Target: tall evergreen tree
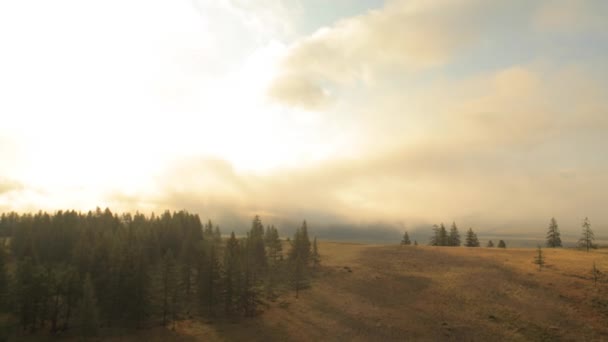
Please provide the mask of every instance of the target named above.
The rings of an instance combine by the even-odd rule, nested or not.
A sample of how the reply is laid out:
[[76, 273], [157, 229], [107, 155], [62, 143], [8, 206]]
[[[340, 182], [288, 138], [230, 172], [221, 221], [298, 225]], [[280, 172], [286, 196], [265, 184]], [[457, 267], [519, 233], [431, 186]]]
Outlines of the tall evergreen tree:
[[467, 247], [479, 247], [480, 245], [477, 236], [472, 229], [470, 227], [466, 234], [465, 245]]
[[308, 235], [306, 221], [303, 221], [302, 227], [296, 230], [289, 255], [289, 259], [291, 270], [291, 282], [296, 294], [296, 299], [299, 295], [299, 290], [308, 286], [308, 276], [307, 267], [310, 261], [311, 249], [311, 244]]
[[594, 239], [594, 234], [592, 230], [591, 229], [591, 225], [589, 219], [586, 217], [583, 222], [582, 227], [582, 232], [581, 237], [579, 240], [579, 246], [586, 249], [588, 253], [591, 247], [592, 249], [594, 246], [593, 242], [595, 238]]
[[539, 271], [541, 271], [543, 266], [545, 265], [545, 258], [541, 247], [540, 244], [537, 247], [537, 251], [536, 255], [533, 262], [539, 266]]
[[241, 264], [240, 260], [241, 256], [239, 242], [236, 238], [234, 232], [232, 232], [230, 238], [227, 240], [224, 254], [223, 271], [223, 290], [224, 308], [225, 314], [232, 319], [238, 305], [238, 298], [240, 297], [241, 269]]
[[547, 243], [547, 247], [554, 248], [558, 247], [562, 247], [562, 242], [560, 236], [560, 234], [557, 222], [556, 222], [555, 218], [550, 219], [550, 223], [547, 234], [546, 238], [547, 240], [546, 245]]
[[492, 240], [489, 240], [487, 244], [487, 247], [490, 248], [494, 247], [494, 244]]
[[458, 229], [455, 222], [453, 222], [450, 231], [448, 238], [448, 246], [459, 246], [461, 245], [460, 236]]
[[433, 227], [433, 235], [431, 238], [430, 245], [435, 246], [447, 246], [448, 244], [448, 234], [446, 229], [443, 223], [442, 222], [439, 226], [435, 225]]
[[403, 237], [401, 241], [401, 245], [411, 245], [411, 241], [410, 239], [407, 231], [405, 231]]
[[506, 248], [506, 244], [504, 240], [500, 240], [497, 247], [500, 248]]

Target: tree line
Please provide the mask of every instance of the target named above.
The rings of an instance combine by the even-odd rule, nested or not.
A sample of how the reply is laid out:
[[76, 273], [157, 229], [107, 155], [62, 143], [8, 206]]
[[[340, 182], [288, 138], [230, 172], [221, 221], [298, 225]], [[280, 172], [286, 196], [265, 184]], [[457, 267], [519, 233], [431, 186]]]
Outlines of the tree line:
[[[462, 245], [460, 234], [457, 225], [453, 222], [449, 232], [443, 223], [433, 226], [433, 233], [430, 238], [429, 245], [434, 246], [445, 246], [456, 247]], [[589, 220], [587, 217], [583, 220], [581, 236], [577, 243], [578, 247], [584, 249], [588, 252], [589, 250], [599, 247], [594, 243], [595, 237]], [[557, 222], [555, 218], [551, 218], [546, 237], [546, 246], [552, 248], [562, 247], [561, 236]], [[480, 247], [479, 239], [473, 229], [469, 228], [465, 236], [464, 246], [469, 247]], [[411, 245], [412, 243], [407, 231], [405, 231], [401, 241], [401, 245]], [[504, 240], [499, 240], [497, 248], [506, 248], [506, 244]], [[490, 239], [485, 247], [495, 247], [494, 242]], [[417, 240], [413, 243], [417, 246]]]
[[147, 216], [139, 213], [116, 214], [99, 208], [86, 214], [74, 211], [42, 212], [34, 214], [7, 213], [0, 216], [0, 298], [0, 310], [13, 314], [22, 329], [30, 331], [46, 329], [54, 333], [74, 329], [85, 335], [95, 335], [99, 327], [142, 327], [154, 324], [171, 324], [180, 319], [198, 316], [234, 319], [253, 316], [260, 311], [260, 307], [287, 290], [294, 290], [297, 297], [301, 289], [308, 287], [311, 273], [321, 262], [315, 238], [311, 244], [305, 220], [285, 247], [274, 225], [265, 227], [256, 215], [246, 236], [238, 238], [232, 231], [229, 238], [223, 238], [219, 226], [210, 221], [203, 224], [198, 215], [184, 211]]
[[[442, 246], [457, 247], [463, 245], [458, 228], [454, 221], [448, 231], [443, 223], [433, 226], [433, 233], [431, 236], [429, 243], [430, 246]], [[465, 235], [464, 246], [469, 247], [480, 247], [480, 243], [476, 233], [474, 232], [472, 228], [469, 228]], [[411, 245], [411, 241], [408, 232], [405, 230], [401, 243], [403, 245]], [[506, 248], [506, 243], [501, 239], [498, 244], [498, 248]], [[494, 247], [492, 240], [488, 240], [487, 247]], [[415, 240], [415, 245], [418, 245]]]

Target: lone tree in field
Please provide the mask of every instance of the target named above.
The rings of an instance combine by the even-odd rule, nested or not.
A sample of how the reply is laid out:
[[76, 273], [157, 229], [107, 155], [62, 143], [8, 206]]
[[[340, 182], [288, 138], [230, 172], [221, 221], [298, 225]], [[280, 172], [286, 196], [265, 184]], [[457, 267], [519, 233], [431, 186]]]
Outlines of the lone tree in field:
[[541, 249], [540, 243], [537, 248], [537, 254], [534, 259], [534, 263], [538, 265], [539, 267], [539, 271], [541, 271], [543, 266], [545, 265], [545, 258], [543, 254], [542, 247]]
[[465, 245], [467, 247], [479, 247], [480, 245], [479, 241], [477, 237], [476, 233], [473, 232], [472, 228], [469, 228], [469, 229], [466, 234]]
[[401, 242], [401, 245], [411, 245], [411, 241], [410, 239], [407, 231], [405, 231]]
[[504, 240], [500, 240], [497, 246], [499, 248], [506, 248], [506, 242], [505, 244]]
[[489, 240], [486, 247], [491, 248], [495, 247], [494, 246], [494, 244], [492, 240]]
[[582, 227], [582, 235], [580, 239], [579, 240], [579, 245], [584, 248], [586, 248], [587, 252], [589, 252], [589, 249], [594, 247], [593, 243], [594, 239], [594, 234], [592, 230], [591, 231], [591, 226], [588, 218], [586, 217], [583, 222]]
[[547, 247], [554, 248], [558, 247], [562, 247], [562, 242], [560, 236], [560, 234], [557, 222], [556, 222], [555, 218], [552, 218], [549, 226], [546, 238], [547, 238]]
[[450, 231], [448, 238], [448, 246], [460, 246], [461, 244], [460, 235], [457, 227], [455, 222], [453, 222]]

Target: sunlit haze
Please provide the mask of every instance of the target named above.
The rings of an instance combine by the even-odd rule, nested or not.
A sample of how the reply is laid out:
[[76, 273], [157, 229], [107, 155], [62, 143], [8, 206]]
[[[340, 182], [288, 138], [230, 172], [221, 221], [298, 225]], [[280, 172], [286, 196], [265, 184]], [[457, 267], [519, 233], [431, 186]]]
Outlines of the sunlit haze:
[[482, 232], [525, 232], [546, 225], [551, 217], [557, 217], [564, 232], [579, 232], [581, 220], [588, 215], [600, 236], [608, 224], [608, 2], [601, 0], [492, 1], [478, 0], [188, 0], [29, 1], [3, 0], [0, 9], [0, 211], [87, 210], [97, 207], [146, 212], [185, 209], [213, 219], [239, 218], [226, 224], [260, 214], [269, 222], [307, 219], [313, 224], [386, 225], [400, 229], [454, 221]]

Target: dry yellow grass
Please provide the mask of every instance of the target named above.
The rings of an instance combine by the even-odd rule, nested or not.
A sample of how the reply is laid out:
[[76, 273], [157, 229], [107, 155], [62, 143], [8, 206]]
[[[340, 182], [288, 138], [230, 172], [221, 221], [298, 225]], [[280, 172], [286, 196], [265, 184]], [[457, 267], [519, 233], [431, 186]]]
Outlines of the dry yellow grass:
[[456, 341], [554, 341], [558, 340], [599, 341], [608, 340], [608, 286], [605, 282], [595, 289], [591, 276], [592, 263], [596, 261], [596, 266], [608, 274], [608, 251], [602, 250], [588, 253], [574, 250], [545, 249], [547, 267], [540, 271], [533, 261], [535, 249], [507, 249], [385, 246], [322, 242], [320, 246], [323, 266], [314, 279], [312, 288], [303, 292], [298, 300], [290, 293], [283, 295], [260, 316], [235, 323], [217, 322], [210, 324], [193, 321], [178, 322], [176, 332], [160, 327], [127, 337], [116, 337], [113, 341], [149, 340], [212, 341], [252, 340], [257, 341], [379, 341], [402, 340]]

